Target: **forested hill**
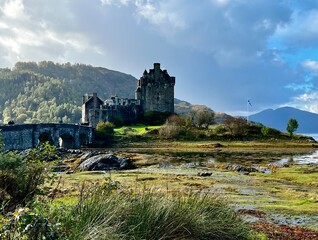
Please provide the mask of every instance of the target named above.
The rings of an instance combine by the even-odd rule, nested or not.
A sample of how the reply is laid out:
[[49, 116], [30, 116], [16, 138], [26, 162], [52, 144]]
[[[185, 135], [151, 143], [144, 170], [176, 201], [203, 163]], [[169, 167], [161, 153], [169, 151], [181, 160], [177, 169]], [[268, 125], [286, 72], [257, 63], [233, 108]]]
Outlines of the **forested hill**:
[[17, 123], [56, 122], [62, 121], [76, 123], [80, 121], [81, 115], [82, 94], [96, 92], [103, 100], [113, 95], [117, 95], [123, 97], [133, 98], [137, 79], [130, 75], [100, 67], [94, 67], [82, 64], [71, 64], [69, 63], [61, 64], [45, 61], [37, 63], [33, 62], [20, 62], [16, 63], [13, 69], [0, 69], [0, 123], [7, 123], [10, 119]]

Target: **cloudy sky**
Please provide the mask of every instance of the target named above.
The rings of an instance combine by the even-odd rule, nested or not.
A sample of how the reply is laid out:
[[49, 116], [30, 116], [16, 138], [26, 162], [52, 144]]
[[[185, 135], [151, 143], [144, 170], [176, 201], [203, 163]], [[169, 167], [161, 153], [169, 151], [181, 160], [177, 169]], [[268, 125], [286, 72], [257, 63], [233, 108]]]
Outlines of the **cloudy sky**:
[[255, 112], [268, 108], [275, 108], [287, 105], [318, 113], [318, 0], [152, 0], [0, 0], [0, 67], [12, 67], [16, 61], [37, 61], [48, 60], [56, 62], [84, 63], [125, 72], [139, 78], [145, 69], [152, 68], [154, 62], [160, 62], [176, 80], [175, 97], [196, 104], [204, 104], [216, 111], [245, 115], [247, 112], [247, 101], [250, 100], [252, 104], [248, 111]]

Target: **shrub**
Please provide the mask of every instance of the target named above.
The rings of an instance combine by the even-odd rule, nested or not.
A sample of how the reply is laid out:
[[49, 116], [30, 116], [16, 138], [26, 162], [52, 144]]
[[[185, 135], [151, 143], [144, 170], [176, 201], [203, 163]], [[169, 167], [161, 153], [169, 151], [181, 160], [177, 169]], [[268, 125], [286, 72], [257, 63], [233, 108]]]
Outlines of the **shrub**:
[[113, 116], [110, 121], [112, 123], [116, 126], [114, 127], [122, 127], [124, 124], [124, 120], [119, 116]]
[[25, 208], [21, 208], [17, 209], [11, 214], [5, 217], [0, 220], [0, 239], [25, 239], [40, 240], [44, 239], [49, 240], [54, 240], [59, 239], [58, 234], [58, 228], [59, 224], [51, 224], [47, 218], [41, 213], [42, 209], [35, 207], [33, 209]]
[[159, 125], [163, 124], [166, 120], [171, 114], [172, 113], [166, 112], [150, 111], [146, 111], [143, 116], [143, 120], [144, 124], [151, 125]]
[[178, 138], [184, 135], [185, 131], [183, 127], [173, 124], [164, 124], [159, 130], [159, 136], [163, 137], [164, 138], [169, 139]]
[[101, 145], [109, 145], [113, 142], [114, 134], [114, 124], [109, 122], [99, 122], [96, 127], [96, 142]]
[[0, 153], [0, 208], [2, 205], [2, 211], [14, 210], [18, 205], [25, 206], [32, 201], [36, 195], [43, 194], [45, 189], [42, 184], [47, 180], [51, 179], [49, 172], [51, 164], [45, 161], [52, 160], [57, 157], [52, 149], [56, 148], [46, 144], [31, 150], [24, 155], [19, 155], [12, 153]]
[[261, 128], [261, 132], [264, 137], [279, 137], [281, 133], [279, 130], [265, 126], [264, 126]]
[[185, 126], [186, 124], [186, 123], [185, 119], [177, 115], [171, 115], [171, 116], [167, 118], [166, 123], [167, 124], [173, 124], [179, 126]]
[[1, 129], [0, 131], [0, 152], [3, 151], [4, 147], [4, 143], [3, 138], [1, 133]]
[[223, 125], [218, 125], [216, 126], [211, 129], [212, 133], [218, 135], [222, 135], [226, 133], [227, 133], [228, 129]]

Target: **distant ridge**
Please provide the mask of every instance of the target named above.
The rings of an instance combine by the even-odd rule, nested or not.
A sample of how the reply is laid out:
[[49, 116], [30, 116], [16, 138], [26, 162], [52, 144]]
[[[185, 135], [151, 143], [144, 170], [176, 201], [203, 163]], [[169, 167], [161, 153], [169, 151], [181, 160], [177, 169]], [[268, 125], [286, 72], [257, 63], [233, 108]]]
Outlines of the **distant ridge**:
[[287, 121], [291, 118], [295, 118], [298, 122], [299, 126], [296, 132], [301, 133], [318, 133], [318, 114], [313, 113], [305, 111], [290, 107], [283, 107], [275, 110], [271, 109], [267, 109], [263, 111], [253, 115], [249, 115], [249, 120], [262, 123], [264, 125], [278, 129], [284, 132], [286, 132]]
[[[185, 117], [189, 116], [192, 111], [204, 110], [213, 111], [213, 110], [204, 105], [202, 105], [192, 104], [186, 101], [180, 100], [175, 98], [175, 103], [174, 108], [175, 106], [175, 113]], [[215, 114], [215, 120], [214, 118], [215, 123], [223, 123], [225, 120], [229, 115], [226, 114], [221, 112], [214, 112]]]

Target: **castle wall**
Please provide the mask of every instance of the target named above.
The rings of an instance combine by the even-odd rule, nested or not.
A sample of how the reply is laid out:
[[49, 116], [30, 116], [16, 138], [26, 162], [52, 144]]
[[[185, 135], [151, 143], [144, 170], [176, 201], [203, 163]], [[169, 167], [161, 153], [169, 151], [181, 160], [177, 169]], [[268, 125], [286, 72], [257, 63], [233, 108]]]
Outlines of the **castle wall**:
[[104, 108], [98, 109], [90, 109], [89, 112], [89, 122], [90, 126], [95, 127], [96, 127], [99, 122], [102, 122], [111, 121], [113, 117], [120, 117], [124, 122], [129, 123], [136, 122], [142, 113], [141, 111], [141, 107], [138, 105], [129, 105], [125, 106], [121, 105], [116, 105], [118, 106], [108, 106]]
[[83, 96], [82, 115], [82, 123], [89, 123], [89, 125], [95, 127], [100, 122], [110, 121], [113, 117], [117, 116], [123, 119], [125, 123], [135, 122], [141, 117], [144, 112], [150, 111], [167, 112], [174, 113], [174, 95], [175, 77], [171, 77], [166, 70], [161, 70], [159, 63], [154, 63], [154, 68], [149, 70], [149, 73], [145, 70], [142, 77], [139, 79], [137, 88], [135, 94], [135, 99], [121, 99], [116, 96], [103, 102], [98, 98], [96, 93], [91, 96], [85, 95]]
[[154, 64], [154, 69], [149, 69], [149, 74], [146, 70], [141, 78], [140, 78], [136, 92], [136, 98], [141, 100], [142, 110], [145, 112], [150, 111], [169, 112], [174, 113], [174, 93], [175, 77], [170, 77], [166, 70], [161, 70], [159, 62]]

